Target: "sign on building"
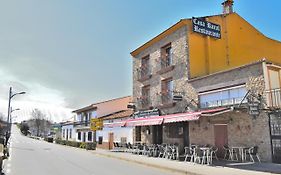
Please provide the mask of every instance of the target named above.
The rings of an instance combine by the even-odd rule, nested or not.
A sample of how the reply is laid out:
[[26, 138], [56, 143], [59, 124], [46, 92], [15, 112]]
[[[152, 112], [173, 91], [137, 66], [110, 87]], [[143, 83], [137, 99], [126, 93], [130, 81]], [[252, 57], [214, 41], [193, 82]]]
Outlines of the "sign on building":
[[201, 18], [192, 18], [193, 30], [194, 32], [198, 33], [212, 37], [219, 39], [221, 38], [221, 29], [220, 25], [209, 22]]
[[103, 120], [98, 118], [93, 118], [92, 117], [91, 122], [90, 124], [91, 130], [95, 131], [98, 130], [102, 130], [103, 126]]
[[159, 116], [160, 114], [160, 113], [159, 109], [151, 109], [153, 110], [140, 111], [136, 112], [133, 114], [133, 118], [140, 118], [152, 116]]
[[251, 102], [253, 103], [248, 103], [249, 109], [249, 114], [253, 116], [257, 116], [261, 113], [260, 112], [259, 106], [260, 106], [259, 102]]

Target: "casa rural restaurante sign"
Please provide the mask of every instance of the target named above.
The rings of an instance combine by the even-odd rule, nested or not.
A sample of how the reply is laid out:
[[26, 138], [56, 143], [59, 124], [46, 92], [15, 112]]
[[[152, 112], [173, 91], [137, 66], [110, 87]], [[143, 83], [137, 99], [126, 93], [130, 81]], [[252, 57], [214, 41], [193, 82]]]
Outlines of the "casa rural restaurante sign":
[[194, 32], [198, 33], [212, 37], [219, 39], [221, 38], [221, 29], [220, 25], [209, 22], [200, 18], [192, 18], [193, 30]]

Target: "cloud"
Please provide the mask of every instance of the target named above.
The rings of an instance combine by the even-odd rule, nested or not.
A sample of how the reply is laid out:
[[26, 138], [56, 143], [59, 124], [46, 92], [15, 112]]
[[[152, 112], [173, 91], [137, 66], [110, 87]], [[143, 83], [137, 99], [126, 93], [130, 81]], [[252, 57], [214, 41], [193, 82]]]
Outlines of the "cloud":
[[7, 115], [8, 100], [9, 87], [13, 87], [12, 92], [14, 93], [23, 91], [27, 94], [14, 96], [11, 102], [11, 106], [15, 109], [16, 108], [20, 108], [20, 111], [16, 111], [12, 114], [18, 116], [17, 121], [23, 120], [31, 118], [31, 111], [36, 108], [40, 110], [45, 114], [48, 119], [55, 121], [60, 121], [64, 119], [71, 118], [72, 114], [71, 112], [73, 109], [66, 107], [66, 101], [61, 92], [55, 89], [51, 89], [40, 84], [36, 82], [27, 82], [19, 80], [15, 77], [3, 71], [0, 71], [0, 75], [1, 79], [0, 84], [1, 97], [0, 104], [0, 110], [3, 114]]

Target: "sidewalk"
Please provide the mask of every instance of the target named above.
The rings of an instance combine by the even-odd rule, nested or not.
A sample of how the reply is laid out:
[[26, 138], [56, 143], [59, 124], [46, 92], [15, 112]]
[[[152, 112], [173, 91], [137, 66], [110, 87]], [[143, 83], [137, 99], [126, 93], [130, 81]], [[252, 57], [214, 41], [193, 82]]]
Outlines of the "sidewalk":
[[136, 155], [130, 153], [116, 152], [111, 152], [107, 150], [97, 149], [91, 153], [98, 155], [136, 163], [151, 167], [157, 168], [173, 172], [186, 174], [191, 175], [213, 175], [211, 174], [220, 175], [262, 175], [277, 174], [281, 174], [281, 164], [265, 163], [245, 163], [221, 162], [215, 162], [213, 166], [204, 165], [200, 165], [187, 162], [178, 161], [174, 160], [170, 160], [162, 158], [158, 158]]

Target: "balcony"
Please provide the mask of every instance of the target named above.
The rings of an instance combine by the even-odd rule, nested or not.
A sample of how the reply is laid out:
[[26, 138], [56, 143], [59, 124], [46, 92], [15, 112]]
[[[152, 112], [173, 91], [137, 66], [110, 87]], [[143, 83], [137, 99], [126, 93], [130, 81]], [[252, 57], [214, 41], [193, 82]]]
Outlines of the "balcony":
[[90, 121], [76, 121], [74, 124], [75, 127], [80, 128], [89, 127], [90, 125]]
[[243, 99], [243, 104], [247, 102], [247, 100], [239, 97], [238, 98], [234, 98], [228, 99], [217, 100], [205, 102], [200, 101], [200, 108], [210, 108], [217, 107], [226, 106], [230, 106], [239, 105], [242, 101]]
[[149, 96], [142, 96], [138, 98], [138, 105], [140, 109], [150, 109], [152, 106], [151, 100], [150, 100]]
[[265, 94], [265, 97], [268, 109], [269, 108], [276, 109], [280, 109], [281, 107], [281, 90], [279, 87], [278, 89], [266, 90], [264, 96]]
[[152, 76], [150, 71], [148, 67], [146, 66], [142, 66], [138, 68], [137, 71], [137, 80], [141, 82], [145, 81], [151, 78], [151, 76]]
[[159, 95], [161, 106], [160, 104], [159, 108], [167, 108], [172, 107], [176, 104], [175, 103], [173, 100], [173, 91], [171, 91], [167, 90], [169, 91], [164, 91], [160, 92], [160, 97]]
[[171, 59], [166, 58], [164, 57], [165, 58], [160, 58], [160, 67], [157, 73], [160, 74], [162, 74], [172, 71], [174, 68], [176, 66], [171, 63]]

